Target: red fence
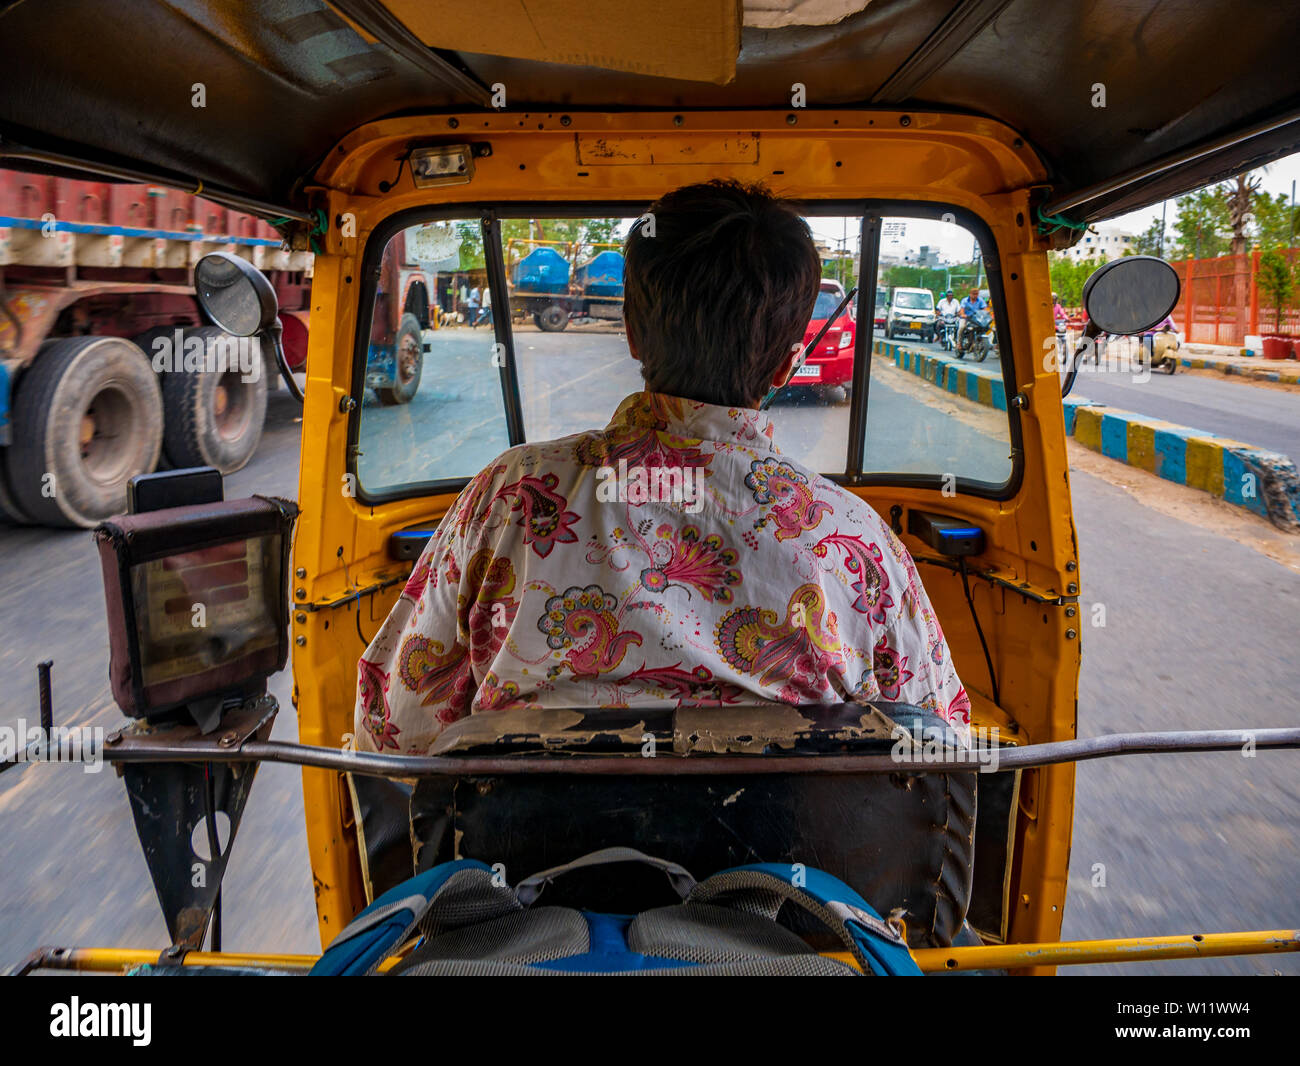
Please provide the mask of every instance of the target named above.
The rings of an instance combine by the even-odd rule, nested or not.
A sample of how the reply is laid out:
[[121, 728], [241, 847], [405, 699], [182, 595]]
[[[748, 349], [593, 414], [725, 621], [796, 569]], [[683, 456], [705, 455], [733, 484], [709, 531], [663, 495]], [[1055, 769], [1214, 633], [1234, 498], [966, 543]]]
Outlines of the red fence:
[[[1275, 333], [1300, 334], [1300, 310], [1293, 305], [1281, 313], [1281, 330], [1275, 329], [1276, 311], [1258, 285], [1260, 250], [1248, 254], [1207, 259], [1176, 261], [1172, 263], [1182, 282], [1182, 296], [1172, 316], [1188, 342], [1237, 346], [1244, 344], [1247, 335], [1263, 335]], [[1281, 252], [1293, 266], [1300, 250], [1293, 248]]]

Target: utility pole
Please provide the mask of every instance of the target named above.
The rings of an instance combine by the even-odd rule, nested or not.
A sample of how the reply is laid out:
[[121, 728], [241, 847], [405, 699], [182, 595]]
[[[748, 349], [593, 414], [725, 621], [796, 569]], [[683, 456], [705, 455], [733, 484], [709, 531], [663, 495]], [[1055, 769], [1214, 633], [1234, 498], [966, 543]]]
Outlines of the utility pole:
[[1294, 179], [1292, 183], [1291, 199], [1290, 222], [1290, 235], [1288, 243], [1288, 247], [1294, 247], [1295, 243], [1296, 202], [1296, 182]]
[[1167, 199], [1162, 204], [1161, 227], [1158, 244], [1158, 256], [1163, 259], [1163, 247], [1165, 238], [1166, 226], [1166, 221]]

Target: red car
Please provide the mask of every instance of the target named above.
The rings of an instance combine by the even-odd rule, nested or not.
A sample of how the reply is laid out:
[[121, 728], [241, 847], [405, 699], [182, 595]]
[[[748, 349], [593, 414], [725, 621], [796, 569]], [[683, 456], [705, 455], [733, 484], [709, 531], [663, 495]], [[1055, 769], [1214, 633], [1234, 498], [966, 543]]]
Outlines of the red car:
[[[790, 386], [805, 385], [846, 386], [851, 383], [853, 368], [853, 352], [856, 324], [852, 302], [831, 325], [814, 351], [810, 352], [804, 364], [791, 380]], [[844, 296], [844, 291], [837, 281], [823, 281], [814, 307], [811, 321], [806, 328], [803, 340], [805, 346], [816, 335]]]

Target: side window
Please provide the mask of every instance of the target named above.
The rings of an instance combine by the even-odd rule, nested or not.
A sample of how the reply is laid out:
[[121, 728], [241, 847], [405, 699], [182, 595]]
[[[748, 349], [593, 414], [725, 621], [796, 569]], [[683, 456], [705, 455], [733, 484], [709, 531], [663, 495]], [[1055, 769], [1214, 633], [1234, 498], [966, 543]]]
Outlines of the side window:
[[999, 333], [980, 243], [971, 231], [952, 222], [895, 216], [882, 220], [875, 312], [875, 338], [864, 444], [864, 473], [937, 475], [955, 486], [958, 477], [1002, 486], [1012, 475], [1010, 426]]
[[397, 232], [386, 243], [378, 264], [375, 294], [366, 348], [356, 461], [358, 484], [366, 494], [383, 494], [420, 482], [470, 478], [509, 445], [501, 382], [502, 350], [497, 347], [490, 319], [494, 300], [488, 283], [480, 221], [454, 219], [416, 225]]

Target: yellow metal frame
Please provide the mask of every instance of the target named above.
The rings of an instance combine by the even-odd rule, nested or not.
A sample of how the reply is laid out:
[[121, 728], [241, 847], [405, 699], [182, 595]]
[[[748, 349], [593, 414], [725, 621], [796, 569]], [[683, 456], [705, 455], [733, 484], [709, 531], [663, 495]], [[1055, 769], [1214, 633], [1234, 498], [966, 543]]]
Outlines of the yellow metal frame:
[[[1019, 411], [1024, 471], [1016, 496], [1003, 502], [962, 495], [940, 501], [937, 490], [872, 486], [854, 490], [883, 514], [896, 505], [937, 507], [983, 526], [989, 548], [980, 563], [995, 566], [1000, 577], [1051, 596], [1071, 596], [1079, 581], [1059, 380], [1042, 360], [1043, 339], [1054, 337], [1046, 247], [1034, 230], [1029, 194], [1047, 175], [1013, 130], [985, 118], [912, 112], [799, 110], [791, 112], [465, 114], [398, 118], [361, 126], [330, 151], [310, 186], [331, 221], [350, 215], [356, 230], [331, 227], [314, 271], [293, 587], [295, 606], [322, 606], [369, 587], [401, 578], [407, 568], [386, 556], [390, 532], [441, 517], [454, 498], [446, 494], [370, 507], [347, 493], [347, 398], [351, 390], [363, 252], [374, 229], [395, 212], [428, 205], [622, 201], [648, 203], [674, 186], [715, 178], [762, 180], [781, 195], [808, 201], [885, 199], [944, 204], [969, 210], [986, 223], [997, 245], [1018, 387], [1027, 402]], [[1002, 706], [988, 699], [986, 671], [956, 575], [932, 566], [924, 575], [981, 725], [996, 726], [1022, 744], [1074, 738], [1079, 652], [1077, 607], [1037, 603], [1002, 586], [972, 583], [1000, 681]], [[294, 611], [293, 677], [301, 741], [338, 746], [352, 730], [358, 631], [368, 640], [393, 605], [401, 580], [382, 591], [333, 609]], [[1074, 766], [1060, 765], [1023, 774], [1016, 827], [1009, 940], [1048, 943], [1058, 936], [1065, 902], [1073, 801]], [[307, 830], [322, 943], [327, 944], [366, 902], [348, 795], [338, 773], [308, 768], [303, 775]], [[393, 175], [392, 160], [416, 145], [490, 142], [469, 184], [416, 189], [407, 170], [394, 189], [379, 191]], [[1039, 956], [1027, 966], [1033, 972], [1051, 972]]]
[[[1081, 941], [912, 950], [911, 954], [923, 973], [958, 972], [998, 969], [1024, 970], [1035, 967], [1290, 953], [1300, 951], [1300, 929]], [[133, 968], [159, 961], [159, 952], [149, 949], [81, 948], [59, 950], [47, 968], [81, 972], [124, 973]], [[188, 967], [251, 967], [306, 974], [320, 957], [309, 955], [191, 952], [182, 957], [179, 964]], [[829, 952], [824, 955], [858, 968], [856, 961], [846, 952]], [[394, 967], [401, 955], [386, 959], [377, 969], [382, 972]]]

